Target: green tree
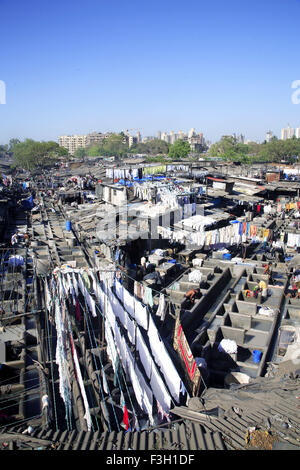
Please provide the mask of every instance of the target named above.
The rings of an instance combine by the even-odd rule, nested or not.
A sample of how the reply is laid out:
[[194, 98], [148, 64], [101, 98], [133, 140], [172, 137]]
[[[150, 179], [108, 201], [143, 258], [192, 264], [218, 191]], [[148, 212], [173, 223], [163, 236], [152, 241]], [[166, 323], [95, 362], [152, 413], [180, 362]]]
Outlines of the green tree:
[[247, 144], [239, 143], [235, 137], [231, 136], [225, 136], [218, 142], [217, 142], [210, 147], [208, 154], [211, 157], [218, 157], [223, 159], [227, 161], [234, 161], [246, 163], [250, 163], [256, 155], [259, 149], [256, 147], [256, 143]]
[[8, 152], [8, 147], [5, 143], [5, 145], [0, 145], [0, 158], [5, 158]]
[[286, 140], [278, 140], [275, 136], [268, 142], [264, 141], [261, 145], [255, 142], [251, 142], [247, 144], [238, 143], [234, 137], [230, 136], [225, 136], [219, 141], [212, 145], [209, 150], [208, 155], [212, 157], [220, 157], [225, 160], [232, 161], [237, 161], [245, 163], [251, 163], [256, 161], [269, 162], [280, 162], [282, 159], [294, 163], [298, 156], [300, 159], [300, 139], [294, 138]]
[[21, 142], [20, 140], [16, 138], [11, 138], [13, 139], [10, 139], [8, 146], [9, 151], [12, 152], [13, 152], [13, 149], [15, 145]]
[[88, 152], [86, 148], [79, 148], [75, 150], [74, 156], [81, 159], [86, 157]]
[[144, 143], [139, 143], [135, 144], [129, 149], [130, 153], [144, 154], [155, 155], [164, 155], [168, 153], [169, 149], [169, 145], [165, 141], [158, 139], [154, 139]]
[[170, 146], [169, 151], [169, 155], [172, 159], [177, 160], [179, 160], [187, 157], [191, 150], [189, 143], [185, 141], [181, 140], [177, 140], [175, 143]]
[[102, 140], [102, 142], [96, 145], [94, 144], [90, 146], [86, 149], [87, 153], [87, 156], [123, 156], [127, 155], [128, 151], [128, 145], [126, 142], [126, 137], [122, 134], [112, 134], [108, 137]]
[[14, 144], [13, 149], [13, 157], [15, 166], [23, 168], [27, 170], [32, 170], [38, 167], [54, 164], [60, 157], [65, 157], [68, 155], [68, 151], [53, 141], [43, 142], [35, 141], [31, 139], [26, 139], [25, 141]]
[[279, 162], [282, 160], [286, 160], [291, 162], [295, 162], [295, 157], [300, 157], [300, 139], [295, 138], [293, 139], [282, 140], [276, 139], [272, 139], [267, 143], [262, 145], [259, 154], [260, 159], [265, 161], [274, 162]]

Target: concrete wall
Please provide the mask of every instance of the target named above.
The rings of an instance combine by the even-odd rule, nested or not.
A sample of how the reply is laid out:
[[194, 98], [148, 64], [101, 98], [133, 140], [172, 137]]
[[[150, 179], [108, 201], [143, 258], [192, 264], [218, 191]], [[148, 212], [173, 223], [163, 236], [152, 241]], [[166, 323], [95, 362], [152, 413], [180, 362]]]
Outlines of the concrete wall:
[[200, 324], [204, 316], [216, 300], [219, 294], [228, 283], [231, 278], [231, 274], [229, 269], [227, 268], [216, 281], [208, 290], [205, 296], [203, 296], [191, 311], [187, 314], [182, 316], [182, 324], [187, 331], [192, 327], [194, 331]]
[[125, 186], [124, 188], [109, 186], [105, 186], [104, 184], [103, 189], [103, 200], [106, 202], [117, 206], [122, 205], [127, 203], [127, 198]]
[[229, 316], [230, 320], [233, 328], [243, 328], [247, 330], [251, 328], [251, 316], [249, 315], [242, 314], [231, 312], [230, 311]]

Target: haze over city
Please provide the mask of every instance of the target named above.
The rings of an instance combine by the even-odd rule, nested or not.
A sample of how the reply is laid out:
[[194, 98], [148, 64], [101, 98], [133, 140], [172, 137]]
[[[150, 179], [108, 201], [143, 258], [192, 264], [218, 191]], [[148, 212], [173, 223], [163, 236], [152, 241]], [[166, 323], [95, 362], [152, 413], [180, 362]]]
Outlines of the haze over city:
[[57, 140], [59, 135], [72, 134], [84, 134], [95, 131], [116, 132], [130, 128], [139, 128], [143, 136], [156, 135], [158, 130], [169, 132], [182, 129], [185, 133], [193, 126], [210, 141], [216, 141], [223, 135], [234, 133], [245, 135], [246, 139], [262, 141], [269, 129], [280, 138], [280, 128], [289, 125], [296, 128], [300, 126], [300, 106], [292, 103], [292, 83], [300, 78], [300, 67], [297, 58], [300, 4], [298, 0], [281, 1], [223, 2], [219, 0], [211, 2], [192, 1], [185, 5], [178, 1], [126, 2], [107, 2], [92, 0], [84, 2], [67, 0], [63, 2], [30, 0], [26, 2], [0, 0], [1, 22], [0, 79], [6, 84], [6, 103], [0, 105], [0, 143], [7, 143], [10, 138], [48, 140]]

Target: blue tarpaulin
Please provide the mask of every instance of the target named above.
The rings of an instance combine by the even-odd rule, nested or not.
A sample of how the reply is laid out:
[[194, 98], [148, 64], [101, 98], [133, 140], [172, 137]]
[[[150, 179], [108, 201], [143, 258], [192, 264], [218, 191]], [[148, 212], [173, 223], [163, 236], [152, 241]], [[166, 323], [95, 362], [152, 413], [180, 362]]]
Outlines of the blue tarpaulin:
[[34, 205], [33, 200], [33, 196], [30, 196], [30, 197], [26, 199], [21, 201], [22, 206], [26, 209], [32, 209]]

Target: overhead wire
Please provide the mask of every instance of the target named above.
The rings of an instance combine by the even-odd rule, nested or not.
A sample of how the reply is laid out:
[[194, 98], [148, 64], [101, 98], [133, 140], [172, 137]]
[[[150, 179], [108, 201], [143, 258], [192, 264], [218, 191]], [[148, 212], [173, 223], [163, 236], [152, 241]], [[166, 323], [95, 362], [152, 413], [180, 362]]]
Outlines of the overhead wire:
[[[134, 414], [135, 420], [138, 424], [138, 420], [134, 405], [131, 399], [131, 395], [128, 388], [127, 383], [127, 381], [123, 371], [123, 369], [122, 367], [120, 372], [122, 376], [123, 382], [124, 382], [127, 394], [127, 395], [129, 399], [133, 414]], [[111, 329], [112, 327], [108, 318], [105, 314], [107, 312], [102, 312], [99, 306], [96, 303], [96, 308], [105, 321], [108, 321], [108, 324], [109, 322]], [[122, 393], [122, 388], [117, 368], [115, 373], [119, 384], [119, 387]]]
[[8, 423], [2, 426], [0, 426], [0, 429], [5, 429], [3, 428], [11, 427], [13, 425], [18, 425], [25, 422], [40, 418], [42, 417], [42, 414], [39, 414], [28, 418], [22, 419], [24, 420], [19, 420], [11, 422]]
[[[71, 404], [71, 398], [72, 397], [68, 396], [68, 402], [67, 404], [64, 400], [66, 415], [67, 427], [69, 431], [72, 430], [72, 425]], [[58, 290], [58, 286], [55, 282], [53, 285], [54, 290], [53, 294], [55, 299], [60, 299], [60, 294]], [[62, 362], [64, 370], [63, 374], [65, 378], [69, 376], [68, 375], [66, 368], [66, 364], [64, 360]], [[56, 317], [57, 309], [57, 305], [55, 301], [53, 308], [54, 308], [55, 315]], [[68, 387], [68, 395], [69, 395], [71, 391], [70, 391]], [[60, 380], [62, 379], [60, 376]]]
[[[20, 399], [22, 397], [27, 395], [29, 391], [35, 390], [39, 390], [39, 384], [21, 390], [18, 392], [7, 394], [4, 399], [0, 398], [0, 405], [2, 405], [2, 403], [8, 402], [16, 399], [16, 398]], [[0, 411], [2, 411], [2, 409], [0, 406]], [[35, 380], [37, 379], [33, 379], [31, 380]]]
[[[87, 305], [84, 306], [86, 307], [82, 309], [86, 320], [86, 323], [88, 327], [88, 333], [90, 337], [90, 341], [91, 345], [93, 344], [92, 337], [92, 335], [96, 345], [96, 346], [99, 350], [97, 343], [95, 335], [95, 333], [90, 316], [90, 315], [87, 314], [88, 310], [87, 309]], [[162, 292], [152, 288], [149, 286], [153, 291], [159, 294], [167, 295], [165, 296], [169, 298], [171, 294], [163, 293]], [[53, 336], [48, 333], [50, 333], [50, 329], [51, 328], [47, 329], [47, 339], [48, 343], [50, 341], [50, 337], [55, 337], [53, 334]], [[126, 276], [130, 279], [134, 281], [136, 280], [134, 279], [126, 273], [121, 273]], [[103, 317], [103, 313], [100, 310], [99, 306], [97, 304], [96, 307], [98, 311], [98, 313], [100, 312]], [[55, 266], [54, 262], [50, 252], [52, 266]], [[49, 316], [47, 316], [47, 321], [49, 321]], [[99, 353], [99, 359], [101, 359], [101, 355]], [[124, 381], [127, 387], [127, 385], [126, 380], [124, 380]], [[93, 354], [94, 361], [96, 361], [94, 356]], [[121, 369], [122, 374], [123, 374], [123, 370]], [[86, 298], [85, 300], [85, 304], [86, 304]], [[81, 307], [83, 307], [82, 304], [81, 303]], [[51, 363], [53, 362], [51, 359]], [[119, 381], [119, 376], [118, 379]], [[130, 398], [130, 393], [129, 396]]]
[[[86, 320], [86, 324], [88, 328], [88, 333], [90, 341], [91, 347], [93, 344], [93, 342], [90, 334], [90, 330], [88, 320], [88, 316], [86, 315], [87, 307], [86, 299], [84, 298], [85, 303], [85, 307], [81, 304], [80, 300], [77, 298], [78, 301], [81, 307], [84, 314], [84, 316]], [[104, 398], [104, 395], [102, 385], [100, 380], [98, 376], [98, 374], [96, 374], [97, 379], [99, 384], [99, 390], [101, 395], [102, 401], [107, 413], [107, 417], [109, 417], [108, 411], [106, 406], [106, 402]], [[92, 355], [95, 365], [95, 370], [98, 370], [97, 365], [95, 361], [95, 357], [93, 352], [92, 351]], [[116, 416], [115, 411], [113, 406], [113, 410], [117, 426], [119, 426]], [[108, 426], [111, 431], [111, 426], [108, 418]], [[98, 348], [97, 343], [95, 338], [95, 346]], [[99, 352], [99, 356], [100, 362], [101, 360], [100, 351]], [[103, 370], [103, 366], [101, 361], [101, 369], [102, 370]], [[98, 423], [97, 421], [97, 425], [98, 427]]]
[[[45, 305], [45, 315], [46, 319], [47, 339], [46, 339], [48, 347], [48, 355], [50, 363], [51, 380], [52, 390], [52, 398], [54, 406], [54, 416], [55, 420], [56, 430], [58, 430], [58, 415], [56, 401], [55, 385], [54, 380], [54, 370], [52, 352], [52, 343], [50, 343], [50, 333], [48, 307], [49, 306]], [[44, 282], [48, 285], [47, 280], [45, 276]], [[44, 289], [44, 293], [46, 294], [46, 289]]]
[[[170, 396], [170, 398], [174, 405], [175, 405], [175, 403], [172, 396], [169, 391], [168, 388], [167, 388], [169, 396]], [[161, 336], [160, 338], [159, 332], [157, 332], [160, 340], [162, 341]], [[136, 347], [136, 343], [134, 346]], [[135, 319], [134, 322], [136, 323]], [[123, 307], [124, 309], [126, 308], [124, 307]], [[165, 382], [164, 379], [163, 382]], [[156, 365], [155, 361], [154, 362]], [[129, 395], [130, 397], [130, 394]]]
[[[109, 414], [107, 409], [106, 402], [104, 396], [102, 384], [98, 374], [96, 374], [96, 375], [98, 382], [102, 401], [107, 413], [108, 422], [108, 426], [111, 432], [111, 430], [112, 430], [110, 421], [109, 420]], [[86, 309], [87, 305], [86, 304], [84, 308], [80, 302], [80, 304], [84, 313], [84, 316], [86, 320], [86, 324], [88, 328], [88, 333], [91, 346], [93, 345], [92, 339], [91, 337], [89, 325], [88, 320], [88, 316], [86, 313]], [[113, 412], [118, 431], [120, 430], [119, 425], [114, 407], [112, 404]], [[98, 369], [99, 370], [97, 366], [94, 353], [92, 351], [92, 356], [95, 368], [95, 373]], [[103, 366], [101, 361], [100, 350], [99, 352], [99, 357], [101, 364], [101, 371], [103, 371]], [[97, 348], [97, 343], [95, 345]], [[110, 390], [109, 392], [109, 396], [110, 394]]]
[[[97, 343], [93, 326], [91, 322], [91, 318], [87, 313], [88, 309], [87, 304], [85, 297], [84, 296], [85, 307], [81, 304], [80, 300], [80, 305], [84, 313], [90, 341], [90, 344], [94, 346], [98, 351], [98, 357], [92, 351], [92, 355], [96, 370], [98, 369], [96, 362], [96, 358], [98, 358], [100, 365], [100, 369], [105, 376], [104, 369], [98, 344]], [[120, 430], [119, 425], [114, 408], [113, 400], [108, 386], [108, 393], [111, 399], [114, 414], [118, 430]], [[103, 402], [106, 408], [106, 403], [104, 399], [104, 395], [102, 389], [102, 385], [99, 378], [98, 374], [96, 374], [98, 380]], [[119, 378], [118, 371], [116, 371], [116, 375], [119, 385], [120, 390], [122, 390], [121, 383]], [[131, 401], [130, 395], [127, 386], [126, 380], [124, 379], [130, 401]], [[134, 415], [135, 415], [134, 408], [132, 402], [131, 403]], [[96, 304], [96, 309], [100, 311], [100, 310]], [[92, 330], [93, 340], [92, 342], [91, 334]], [[135, 417], [137, 420], [136, 416]]]
[[[126, 378], [125, 378], [123, 373], [123, 369], [121, 369], [121, 372], [124, 384], [125, 384], [127, 395], [128, 395], [131, 406], [132, 412], [135, 418], [136, 422], [138, 422], [134, 406], [132, 402], [130, 394], [128, 389], [127, 384]], [[115, 375], [117, 379], [120, 391], [123, 393], [121, 382], [119, 376], [118, 368], [116, 365]], [[110, 323], [107, 316], [106, 317], [106, 312], [104, 312], [103, 319], [104, 319]], [[101, 316], [101, 310], [97, 304], [96, 303], [96, 308], [100, 314]], [[107, 307], [107, 303], [105, 303], [105, 310]], [[100, 356], [100, 352], [99, 350], [99, 354]], [[102, 368], [103, 370], [103, 366], [102, 364]], [[107, 297], [106, 300], [108, 300]], [[111, 324], [110, 327], [112, 327]], [[97, 283], [97, 278], [96, 281]], [[104, 326], [104, 321], [103, 324]], [[103, 372], [104, 374], [104, 369]]]

